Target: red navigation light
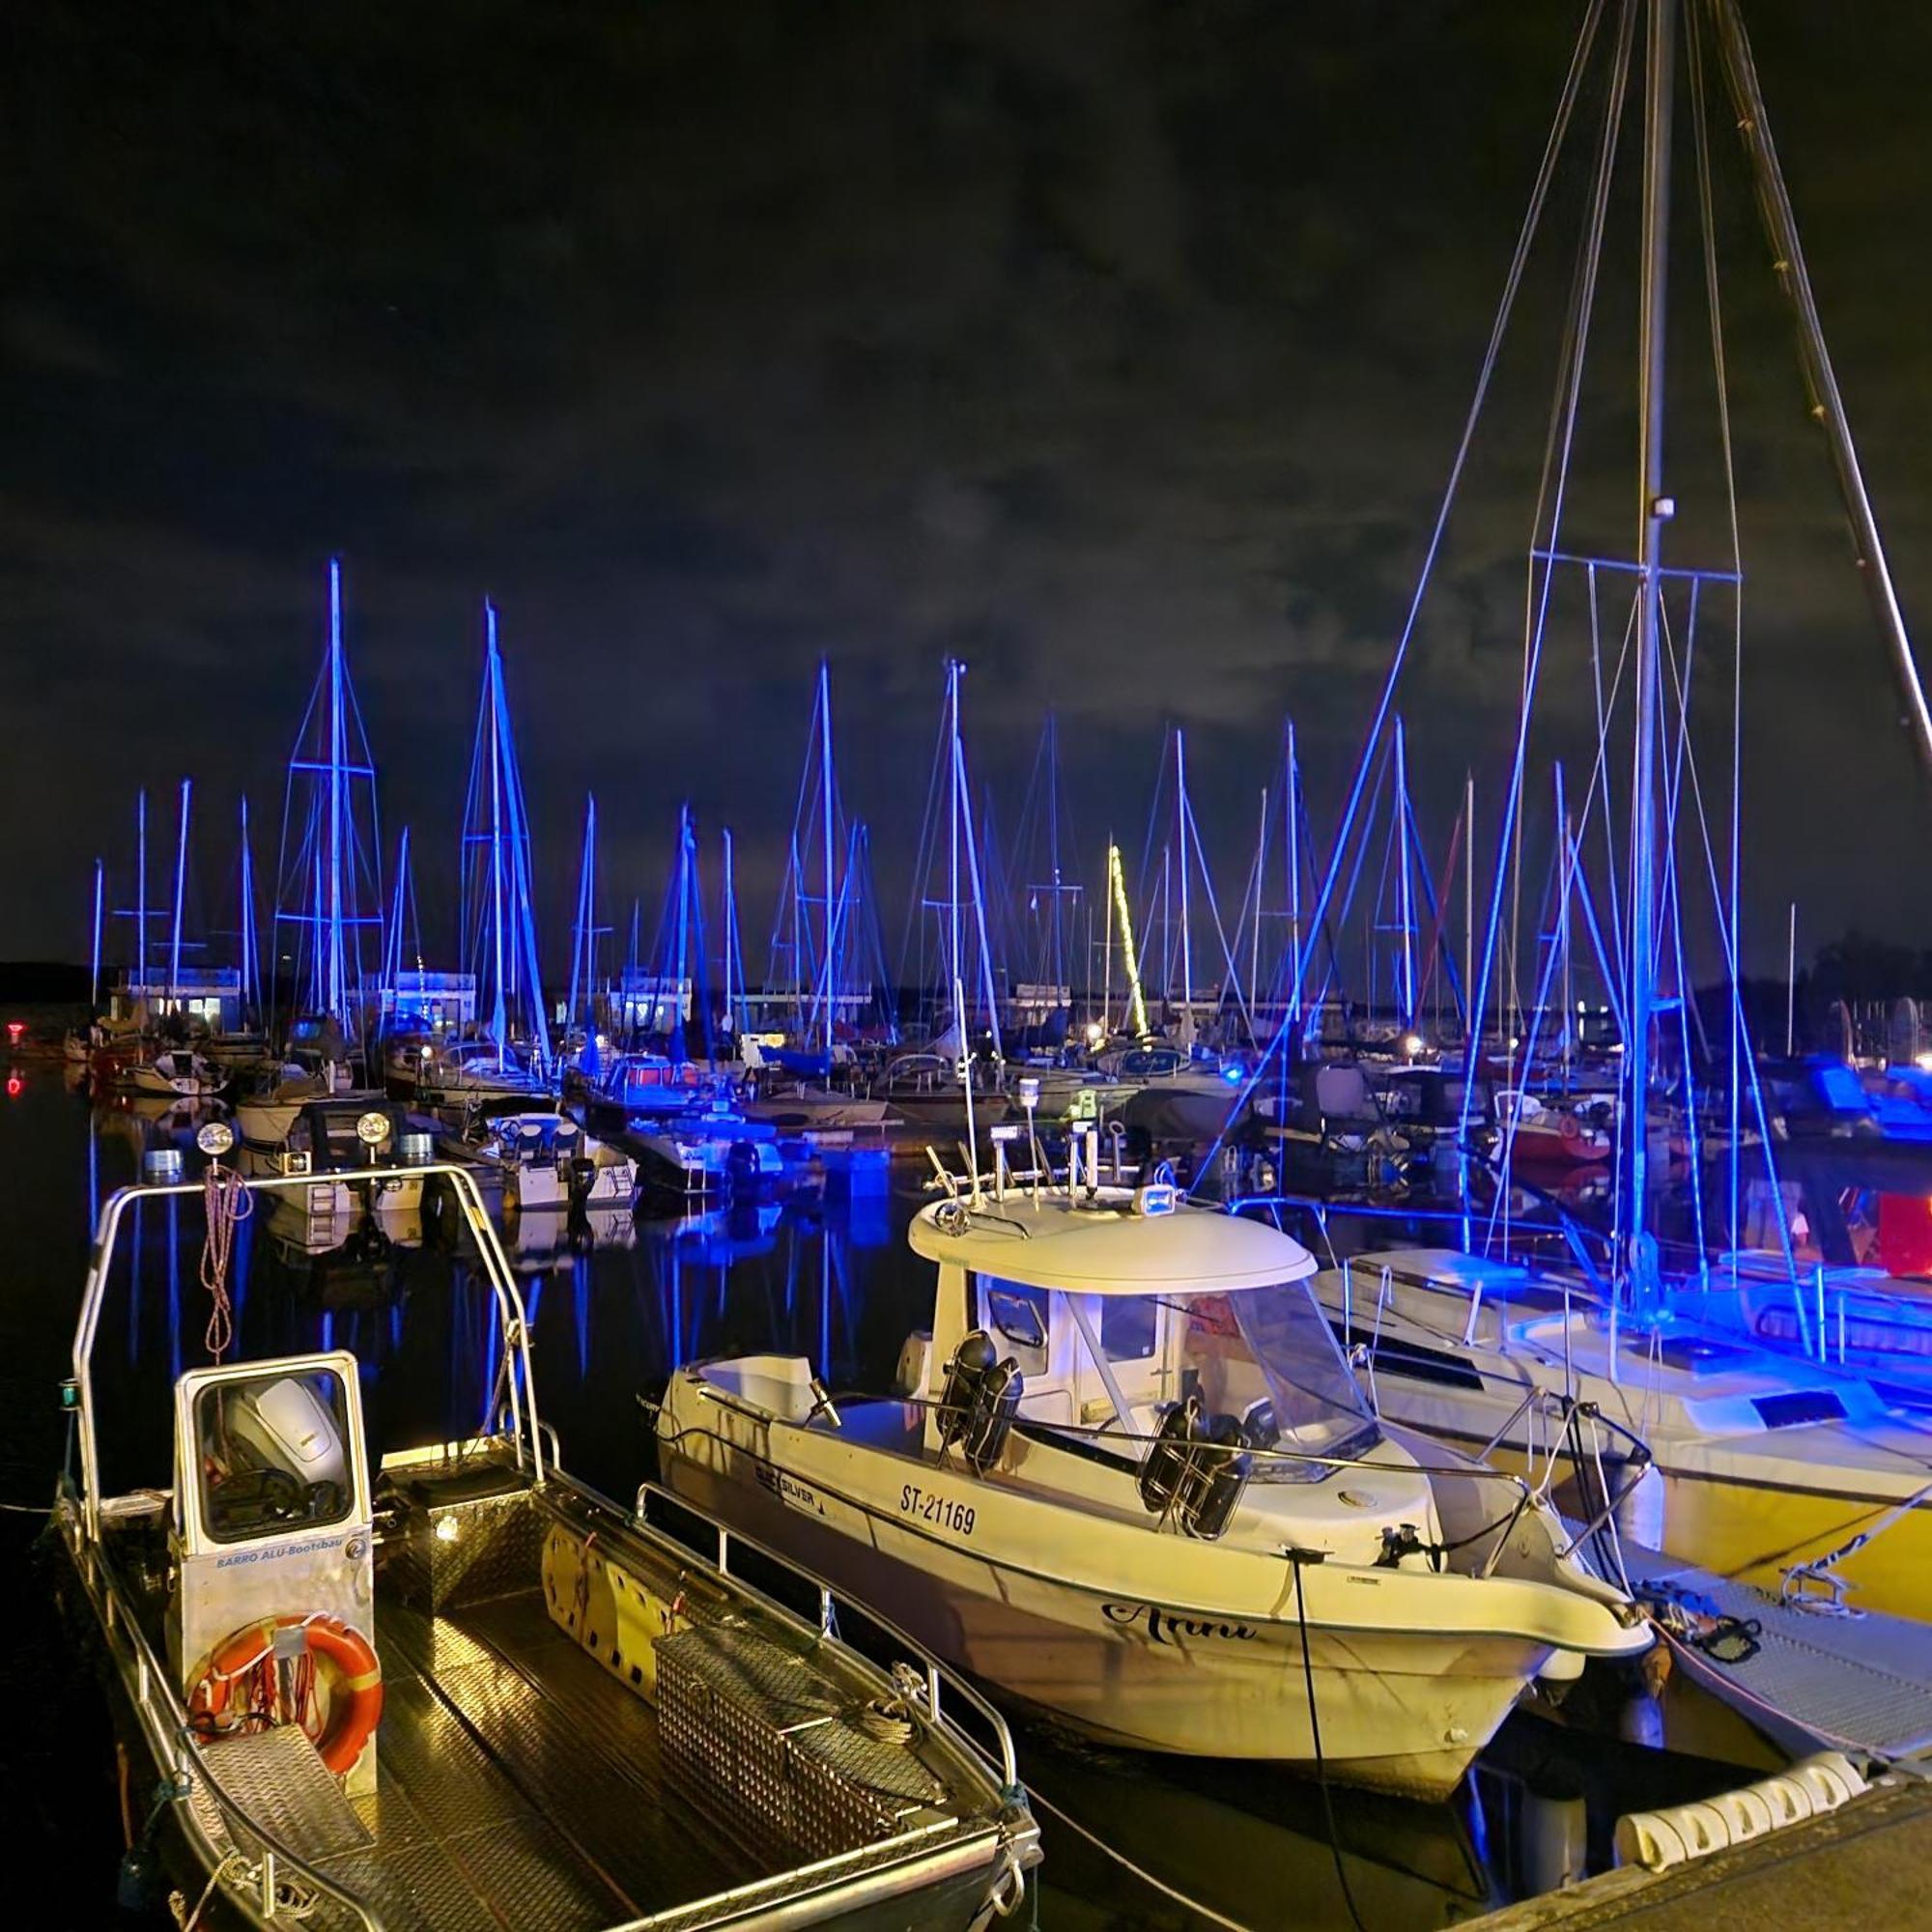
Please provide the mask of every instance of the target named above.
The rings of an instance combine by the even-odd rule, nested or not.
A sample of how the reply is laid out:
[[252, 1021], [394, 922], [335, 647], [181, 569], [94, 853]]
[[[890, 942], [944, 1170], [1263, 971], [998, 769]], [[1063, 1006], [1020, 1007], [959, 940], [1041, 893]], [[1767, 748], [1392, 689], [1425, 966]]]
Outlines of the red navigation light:
[[9, 1074], [6, 1084], [6, 1091], [10, 1098], [17, 1097], [23, 1090], [25, 1084], [21, 1076], [17, 1073]]
[[18, 1020], [7, 1022], [7, 1032], [10, 1043], [17, 1044], [26, 1031], [25, 1022]]

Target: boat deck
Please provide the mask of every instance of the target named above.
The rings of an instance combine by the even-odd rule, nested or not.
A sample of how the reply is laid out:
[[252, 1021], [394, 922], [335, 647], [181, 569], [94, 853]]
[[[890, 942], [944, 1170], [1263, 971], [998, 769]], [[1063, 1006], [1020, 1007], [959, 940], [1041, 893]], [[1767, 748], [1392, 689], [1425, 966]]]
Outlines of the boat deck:
[[[756, 1865], [743, 1847], [722, 1843], [662, 1768], [657, 1714], [639, 1698], [618, 1694], [607, 1672], [551, 1621], [535, 1591], [433, 1618], [384, 1603], [379, 1627], [385, 1681], [376, 1793], [346, 1804], [362, 1834], [350, 1832], [336, 1785], [336, 1805], [301, 1806], [281, 1821], [293, 1843], [329, 1878], [364, 1900], [391, 1932], [419, 1927], [497, 1932], [506, 1924], [568, 1928], [607, 1927], [716, 1894], [780, 1865]], [[349, 1915], [324, 1907], [308, 1924], [354, 1923]]]

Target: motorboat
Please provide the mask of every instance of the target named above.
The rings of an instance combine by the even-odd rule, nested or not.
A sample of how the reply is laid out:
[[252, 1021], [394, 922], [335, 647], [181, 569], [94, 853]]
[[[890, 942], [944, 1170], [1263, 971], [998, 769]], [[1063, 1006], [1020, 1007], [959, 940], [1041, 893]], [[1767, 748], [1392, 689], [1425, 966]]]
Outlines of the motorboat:
[[485, 1037], [398, 1043], [384, 1063], [385, 1081], [392, 1095], [421, 1108], [458, 1113], [474, 1107], [506, 1106], [521, 1102], [541, 1105], [555, 1098], [555, 1084], [526, 1049]]
[[229, 1076], [198, 1052], [185, 1048], [175, 1048], [123, 1065], [116, 1076], [118, 1086], [131, 1093], [159, 1097], [194, 1098], [217, 1095], [228, 1083]]
[[[363, 1208], [390, 1212], [413, 1211], [421, 1206], [424, 1190], [423, 1170], [433, 1151], [433, 1138], [396, 1103], [352, 1089], [265, 1108], [238, 1105], [236, 1163], [245, 1175], [300, 1177], [307, 1180], [299, 1196], [310, 1230], [306, 1239], [323, 1247], [335, 1245], [357, 1220]], [[375, 1179], [350, 1180], [348, 1172], [380, 1166], [382, 1171]], [[283, 1129], [277, 1139], [265, 1138], [276, 1125]]]
[[[744, 1577], [739, 1540], [645, 1487], [627, 1509], [570, 1477], [539, 1414], [522, 1293], [467, 1166], [432, 1167], [459, 1206], [479, 1265], [452, 1272], [452, 1293], [479, 1294], [494, 1312], [502, 1402], [479, 1437], [384, 1454], [366, 1429], [357, 1358], [338, 1349], [197, 1365], [154, 1394], [173, 1422], [173, 1463], [140, 1471], [147, 1488], [105, 1488], [95, 1350], [104, 1304], [129, 1281], [124, 1254], [142, 1203], [192, 1209], [205, 1181], [123, 1188], [104, 1205], [92, 1253], [68, 1387], [75, 1454], [59, 1477], [53, 1515], [74, 1638], [104, 1671], [135, 1787], [160, 1794], [122, 1874], [122, 1898], [174, 1889], [178, 1918], [252, 1926], [444, 1928], [518, 1924], [648, 1932], [749, 1925], [974, 1928], [1018, 1907], [1038, 1847], [1005, 1725], [991, 1706], [876, 1615], [890, 1669], [839, 1641], [834, 1590], [772, 1558], [758, 1573], [815, 1607], [800, 1616]], [[298, 1179], [229, 1177], [206, 1194], [231, 1228], [241, 1200], [300, 1187]]]
[[1605, 1119], [1610, 1112], [1614, 1101], [1577, 1102], [1520, 1088], [1499, 1088], [1493, 1095], [1493, 1110], [1503, 1151], [1511, 1164], [1534, 1168], [1564, 1168], [1606, 1164], [1614, 1152], [1614, 1140]]
[[466, 1132], [442, 1137], [443, 1151], [474, 1162], [482, 1173], [501, 1185], [503, 1205], [511, 1212], [578, 1211], [593, 1207], [630, 1208], [638, 1188], [638, 1169], [628, 1152], [586, 1132], [567, 1114], [551, 1109], [490, 1113], [478, 1116]]
[[1575, 1678], [1590, 1659], [1634, 1658], [1650, 1641], [1639, 1613], [1531, 1486], [1377, 1416], [1307, 1289], [1315, 1260], [1275, 1227], [1178, 1203], [1170, 1185], [1008, 1188], [998, 1178], [926, 1206], [911, 1223], [910, 1244], [934, 1272], [933, 1326], [907, 1342], [895, 1394], [835, 1397], [798, 1356], [759, 1354], [700, 1363], [673, 1374], [659, 1412], [660, 1465], [674, 1492], [895, 1610], [929, 1646], [1003, 1691], [1094, 1738], [1136, 1748], [1283, 1762], [1350, 1782], [1433, 1800], [1448, 1793], [1532, 1682]]
[[1381, 1415], [1498, 1459], [1540, 1463], [1577, 1413], [1595, 1413], [1638, 1435], [1647, 1447], [1651, 1472], [1630, 1494], [1621, 1516], [1640, 1543], [1787, 1596], [1853, 1604], [1906, 1616], [1932, 1619], [1932, 1428], [1894, 1410], [1867, 1379], [1679, 1311], [1641, 1325], [1592, 1293], [1586, 1283], [1540, 1266], [1440, 1247], [1369, 1251], [1316, 1275], [1312, 1290], [1342, 1341], [1367, 1350]]

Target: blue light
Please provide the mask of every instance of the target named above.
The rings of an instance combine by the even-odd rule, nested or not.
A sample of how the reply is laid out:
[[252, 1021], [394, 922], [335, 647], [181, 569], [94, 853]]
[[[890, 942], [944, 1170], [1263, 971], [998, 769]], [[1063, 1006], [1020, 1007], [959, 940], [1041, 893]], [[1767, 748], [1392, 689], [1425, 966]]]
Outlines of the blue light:
[[1222, 1077], [1228, 1083], [1234, 1085], [1239, 1085], [1243, 1077], [1241, 1069], [1234, 1065], [1223, 1066]]

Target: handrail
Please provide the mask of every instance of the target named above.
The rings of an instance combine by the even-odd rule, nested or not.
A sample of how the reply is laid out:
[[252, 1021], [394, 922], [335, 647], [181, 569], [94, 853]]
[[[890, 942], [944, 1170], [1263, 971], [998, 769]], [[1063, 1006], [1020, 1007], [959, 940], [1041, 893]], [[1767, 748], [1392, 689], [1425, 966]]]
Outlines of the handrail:
[[[509, 1376], [508, 1395], [518, 1465], [525, 1466], [526, 1439], [534, 1479], [544, 1480], [544, 1460], [525, 1307], [517, 1280], [489, 1218], [473, 1175], [467, 1166], [444, 1160], [400, 1167], [394, 1164], [327, 1172], [321, 1178], [338, 1183], [393, 1179], [398, 1174], [448, 1179], [482, 1259], [485, 1276], [495, 1296], [508, 1360], [514, 1358], [521, 1373]], [[202, 1196], [205, 1182], [199, 1178], [173, 1183], [144, 1183], [118, 1188], [103, 1205], [91, 1252], [71, 1357], [81, 1468], [80, 1501], [89, 1541], [99, 1539], [100, 1479], [91, 1368], [93, 1351], [122, 1222], [129, 1206], [148, 1200]], [[315, 1184], [318, 1175], [241, 1177], [247, 1193], [291, 1191]]]
[[837, 1620], [827, 1621], [834, 1605], [841, 1602], [913, 1654], [925, 1667], [930, 1721], [985, 1763], [987, 1754], [972, 1736], [943, 1715], [939, 1689], [943, 1681], [974, 1708], [989, 1725], [997, 1744], [1003, 1792], [1021, 1792], [1015, 1749], [1008, 1723], [989, 1700], [964, 1678], [947, 1666], [895, 1622], [875, 1608], [847, 1596], [807, 1565], [732, 1527], [658, 1482], [644, 1480], [638, 1487], [635, 1517], [639, 1525], [668, 1534], [647, 1517], [647, 1503], [652, 1494], [705, 1524], [718, 1538], [717, 1569], [738, 1588], [785, 1619], [796, 1616], [728, 1566], [728, 1547], [733, 1540], [756, 1551], [761, 1557], [810, 1583], [820, 1594], [821, 1633], [834, 1634]]
[[[1338, 1470], [1374, 1466], [1387, 1469], [1388, 1464], [1371, 1464], [1365, 1456], [1338, 1456], [1240, 1444], [1195, 1443], [1195, 1448], [1225, 1456], [1238, 1455]], [[1064, 1435], [1074, 1435], [1101, 1442], [1116, 1441], [1133, 1444], [1144, 1450], [1159, 1439], [1156, 1435], [1101, 1425], [1056, 1421], [1032, 1425]], [[1427, 1476], [1487, 1479], [1527, 1494], [1530, 1489], [1522, 1477], [1477, 1463], [1469, 1465], [1450, 1466], [1412, 1461], [1412, 1472]], [[923, 1409], [945, 1410], [944, 1403], [922, 1395], [889, 1394], [848, 1389], [836, 1392], [837, 1402], [881, 1401]], [[764, 1423], [772, 1416], [715, 1384], [700, 1379], [698, 1388], [705, 1399], [745, 1418]], [[671, 1499], [682, 1507], [690, 1507], [672, 1492]], [[718, 1437], [735, 1447], [729, 1438]]]

